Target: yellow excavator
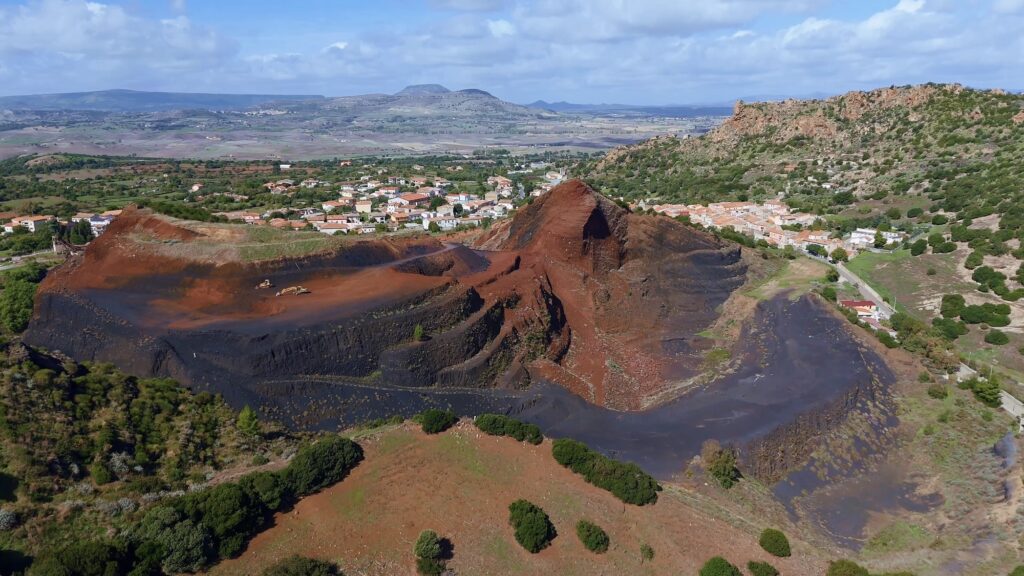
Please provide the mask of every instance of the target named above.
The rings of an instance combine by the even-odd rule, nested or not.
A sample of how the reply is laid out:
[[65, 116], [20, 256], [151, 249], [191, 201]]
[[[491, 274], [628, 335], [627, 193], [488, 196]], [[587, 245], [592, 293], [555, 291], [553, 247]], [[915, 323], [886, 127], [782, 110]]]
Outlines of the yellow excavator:
[[283, 289], [277, 292], [276, 296], [288, 295], [291, 294], [297, 295], [309, 293], [311, 291], [300, 285], [297, 286], [291, 286]]

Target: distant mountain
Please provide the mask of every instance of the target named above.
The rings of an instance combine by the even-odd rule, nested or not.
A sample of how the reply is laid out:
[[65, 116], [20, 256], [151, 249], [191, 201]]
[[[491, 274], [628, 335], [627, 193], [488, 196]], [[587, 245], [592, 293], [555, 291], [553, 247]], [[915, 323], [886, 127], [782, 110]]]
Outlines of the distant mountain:
[[40, 111], [73, 110], [113, 112], [144, 112], [199, 109], [208, 110], [243, 110], [259, 105], [281, 101], [311, 101], [324, 100], [324, 96], [310, 95], [271, 95], [153, 92], [126, 90], [107, 90], [103, 91], [0, 97], [0, 110], [33, 110]]
[[726, 116], [731, 113], [731, 106], [721, 105], [674, 105], [652, 106], [617, 104], [581, 104], [562, 101], [550, 103], [542, 100], [538, 100], [526, 106], [530, 108], [568, 114], [619, 115], [654, 116], [684, 118], [707, 116]]
[[428, 94], [441, 94], [450, 93], [449, 89], [439, 84], [420, 84], [416, 85], [411, 85], [396, 93], [395, 96], [408, 96]]

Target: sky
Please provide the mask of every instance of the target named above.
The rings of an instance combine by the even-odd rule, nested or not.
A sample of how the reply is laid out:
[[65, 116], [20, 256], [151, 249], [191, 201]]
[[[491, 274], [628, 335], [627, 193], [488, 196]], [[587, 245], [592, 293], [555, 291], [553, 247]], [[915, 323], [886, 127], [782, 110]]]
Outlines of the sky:
[[1024, 0], [293, 0], [289, 2], [262, 0], [0, 0], [0, 95], [100, 90], [113, 88], [191, 92], [346, 95], [396, 91], [412, 83], [440, 83], [452, 89], [480, 88], [513, 102], [552, 101], [641, 104], [727, 103], [739, 98], [835, 94], [851, 90], [927, 82], [957, 82], [974, 87], [1024, 89]]

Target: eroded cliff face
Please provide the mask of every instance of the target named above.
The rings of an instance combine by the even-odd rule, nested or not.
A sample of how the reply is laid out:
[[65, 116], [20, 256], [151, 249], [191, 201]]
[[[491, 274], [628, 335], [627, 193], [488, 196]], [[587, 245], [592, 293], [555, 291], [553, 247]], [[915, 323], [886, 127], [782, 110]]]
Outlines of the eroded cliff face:
[[[490, 232], [473, 247], [444, 244], [430, 238], [357, 240], [315, 255], [258, 262], [216, 258], [218, 238], [233, 238], [232, 228], [178, 222], [140, 210], [129, 210], [81, 256], [74, 257], [46, 278], [37, 295], [36, 311], [24, 341], [84, 360], [110, 361], [135, 374], [172, 377], [192, 387], [213, 389], [244, 402], [254, 383], [305, 376], [359, 378], [370, 384], [415, 387], [525, 387], [535, 378], [551, 379], [594, 403], [617, 409], [638, 409], [673, 382], [697, 373], [704, 345], [698, 334], [716, 318], [716, 309], [746, 277], [738, 248], [668, 219], [634, 216], [575, 180], [557, 188]], [[288, 286], [303, 286], [309, 293], [274, 295]], [[425, 338], [413, 339], [419, 325]], [[273, 287], [257, 288], [266, 279]]]

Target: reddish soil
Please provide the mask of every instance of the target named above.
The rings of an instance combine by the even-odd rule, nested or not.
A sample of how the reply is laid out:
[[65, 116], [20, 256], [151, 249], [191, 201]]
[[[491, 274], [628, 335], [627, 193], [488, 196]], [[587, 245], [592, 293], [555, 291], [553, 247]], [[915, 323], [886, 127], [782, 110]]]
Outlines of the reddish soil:
[[[768, 561], [788, 576], [821, 575], [825, 564], [810, 547], [793, 541], [794, 555], [787, 559], [772, 558], [758, 546], [756, 533], [763, 527], [735, 518], [736, 526], [703, 510], [717, 509], [697, 495], [668, 486], [655, 504], [641, 507], [626, 505], [553, 461], [549, 440], [535, 447], [509, 439], [486, 436], [466, 422], [441, 435], [427, 436], [409, 425], [361, 441], [367, 457], [347, 479], [319, 494], [303, 499], [294, 509], [276, 517], [274, 526], [255, 537], [242, 557], [219, 564], [211, 574], [258, 574], [272, 562], [295, 553], [339, 562], [346, 575], [415, 574], [412, 547], [420, 531], [430, 529], [451, 540], [454, 550], [449, 566], [458, 574], [582, 574], [695, 574], [706, 559], [719, 554], [745, 569], [747, 560]], [[559, 533], [550, 547], [534, 555], [517, 545], [508, 522], [508, 503], [523, 497], [546, 510]], [[578, 519], [587, 519], [603, 527], [612, 540], [608, 553], [597, 555], [585, 550], [574, 532]], [[642, 563], [638, 549], [645, 542], [655, 550], [655, 560]], [[702, 502], [701, 511], [686, 502]]]
[[[249, 366], [272, 366], [278, 375], [289, 370], [276, 345], [305, 353], [301, 362], [287, 360], [296, 373], [326, 373], [311, 364], [307, 350], [329, 355], [322, 338], [343, 349], [360, 339], [362, 366], [350, 355], [340, 376], [367, 375], [379, 357], [404, 370], [403, 375], [382, 366], [384, 374], [405, 383], [521, 386], [538, 377], [554, 381], [593, 403], [621, 410], [637, 410], [665, 397], [674, 384], [697, 374], [709, 342], [697, 335], [718, 317], [717, 307], [746, 279], [746, 266], [737, 247], [666, 218], [633, 215], [576, 180], [557, 187], [474, 241], [476, 250], [423, 238], [356, 240], [333, 251], [297, 258], [250, 264], [227, 256], [236, 242], [246, 242], [244, 228], [178, 223], [142, 210], [127, 210], [99, 240], [44, 281], [29, 341], [76, 355], [76, 347], [86, 351], [85, 358], [153, 367], [154, 373], [194, 381], [210, 378], [188, 358], [199, 360], [195, 339], [151, 346], [134, 357], [121, 346], [108, 350], [87, 335], [69, 344], [66, 334], [96, 329], [97, 317], [144, 331], [143, 340], [212, 329], [253, 337], [281, 335], [280, 342], [219, 339], [220, 355], [231, 354], [231, 345], [256, 356], [238, 361]], [[350, 321], [351, 336], [305, 333], [302, 342], [281, 333], [298, 329], [335, 330], [329, 323], [357, 319], [379, 325], [382, 317], [392, 322], [386, 333], [362, 335]], [[426, 343], [409, 342], [414, 326], [422, 324], [431, 334]], [[273, 296], [287, 286], [305, 286], [310, 294]], [[82, 307], [84, 298], [92, 320], [65, 307]], [[255, 288], [264, 278], [273, 281], [272, 289]], [[170, 353], [174, 367], [163, 360]]]

